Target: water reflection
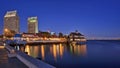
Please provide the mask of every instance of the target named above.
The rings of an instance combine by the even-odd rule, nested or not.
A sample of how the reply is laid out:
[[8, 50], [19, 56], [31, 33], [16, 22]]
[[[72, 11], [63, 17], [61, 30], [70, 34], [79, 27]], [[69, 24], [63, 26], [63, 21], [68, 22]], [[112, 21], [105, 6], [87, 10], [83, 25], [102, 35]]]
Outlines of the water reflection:
[[27, 45], [24, 47], [21, 46], [20, 49], [21, 51], [29, 53], [27, 54], [35, 58], [38, 57], [42, 59], [43, 60], [45, 60], [45, 58], [50, 57], [55, 59], [53, 60], [57, 60], [57, 58], [61, 58], [61, 59], [65, 57], [62, 57], [66, 54], [64, 53], [69, 53], [75, 56], [82, 56], [80, 55], [85, 56], [86, 54], [87, 46], [85, 44], [81, 45], [77, 45], [73, 44], [72, 45], [60, 44], [43, 44], [45, 45], [41, 44], [43, 45]]
[[39, 50], [38, 46], [34, 46], [26, 45], [25, 48], [25, 52], [27, 52], [27, 54], [33, 57], [37, 57], [38, 56]]
[[69, 52], [73, 54], [73, 55], [84, 56], [86, 55], [87, 49], [86, 44], [76, 44], [78, 45], [74, 44], [71, 44], [68, 48]]
[[42, 60], [44, 60], [45, 56], [45, 50], [44, 45], [41, 45], [41, 52]]
[[30, 55], [30, 46], [28, 45], [26, 45], [25, 52], [29, 53], [27, 54]]
[[52, 53], [55, 59], [56, 59], [57, 55], [58, 51], [57, 53], [58, 49], [57, 51], [57, 47], [54, 43], [52, 49], [53, 47], [52, 51], [53, 50], [52, 52], [54, 53]]
[[[26, 51], [28, 52], [28, 55], [30, 55], [36, 58], [37, 57], [42, 58], [40, 59], [45, 61], [43, 62], [45, 62], [56, 67], [57, 68], [101, 68], [99, 67], [104, 68], [104, 66], [108, 68], [110, 67], [115, 68], [115, 65], [118, 68], [120, 68], [120, 46], [118, 45], [120, 42], [120, 41], [108, 41], [110, 42], [106, 41], [87, 41], [87, 45], [85, 44], [80, 45], [70, 44], [71, 45], [63, 44], [46, 44], [40, 45], [42, 44], [36, 45], [26, 45], [25, 50]], [[22, 51], [24, 50], [24, 47], [22, 47], [18, 48]], [[37, 52], [33, 52], [35, 51], [35, 47], [37, 48], [36, 51], [39, 51]], [[36, 53], [34, 55], [36, 54], [36, 56], [33, 56], [32, 53]]]
[[53, 44], [50, 48], [50, 52], [53, 56], [56, 61], [57, 57], [61, 56], [60, 57], [62, 58], [64, 52], [64, 48], [63, 44]]
[[60, 46], [60, 57], [62, 58], [64, 50], [65, 49], [62, 45], [61, 43]]

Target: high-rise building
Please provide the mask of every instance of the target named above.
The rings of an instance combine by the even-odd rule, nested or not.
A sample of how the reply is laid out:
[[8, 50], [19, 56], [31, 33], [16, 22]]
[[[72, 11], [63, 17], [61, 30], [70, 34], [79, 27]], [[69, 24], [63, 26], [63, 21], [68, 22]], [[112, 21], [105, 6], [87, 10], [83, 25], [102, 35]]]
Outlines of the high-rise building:
[[37, 17], [29, 17], [28, 20], [28, 33], [38, 33], [38, 21]]
[[7, 11], [7, 12], [4, 17], [4, 28], [3, 32], [6, 33], [4, 32], [12, 31], [16, 33], [19, 33], [19, 17], [17, 13], [17, 11]]

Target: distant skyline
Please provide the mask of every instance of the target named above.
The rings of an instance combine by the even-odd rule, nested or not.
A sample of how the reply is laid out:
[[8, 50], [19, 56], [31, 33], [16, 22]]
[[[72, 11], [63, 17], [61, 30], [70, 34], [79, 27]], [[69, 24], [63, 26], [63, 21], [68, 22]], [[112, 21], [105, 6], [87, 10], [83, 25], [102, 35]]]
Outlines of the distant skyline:
[[118, 0], [18, 0], [1, 0], [0, 5], [0, 30], [1, 28], [0, 32], [2, 35], [3, 27], [3, 22], [4, 16], [7, 11], [10, 11], [17, 10], [18, 14], [20, 18], [20, 32], [27, 32], [27, 18], [33, 16], [37, 16], [38, 18], [39, 30], [46, 31], [48, 31], [49, 30], [57, 33], [62, 32], [65, 34], [67, 34], [73, 31], [77, 30], [83, 34], [88, 38], [120, 38], [120, 30], [119, 32], [120, 26], [120, 1]]

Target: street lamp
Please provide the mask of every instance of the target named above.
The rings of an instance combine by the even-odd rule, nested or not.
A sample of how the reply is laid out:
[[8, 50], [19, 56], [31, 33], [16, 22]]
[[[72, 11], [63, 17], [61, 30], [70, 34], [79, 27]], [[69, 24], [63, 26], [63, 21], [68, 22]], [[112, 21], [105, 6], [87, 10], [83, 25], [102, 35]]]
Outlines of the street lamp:
[[4, 30], [4, 39], [6, 39], [6, 37], [9, 31], [6, 27]]
[[8, 31], [7, 27], [6, 29], [4, 29], [5, 32], [9, 32]]

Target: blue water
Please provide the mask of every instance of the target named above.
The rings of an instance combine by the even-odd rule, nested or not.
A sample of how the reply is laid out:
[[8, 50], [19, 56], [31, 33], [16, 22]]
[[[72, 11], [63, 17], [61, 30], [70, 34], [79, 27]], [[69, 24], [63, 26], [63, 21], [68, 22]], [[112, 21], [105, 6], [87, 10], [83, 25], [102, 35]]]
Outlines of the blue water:
[[26, 45], [25, 51], [29, 53], [27, 54], [35, 58], [41, 58], [38, 60], [41, 60], [54, 66], [58, 68], [120, 68], [120, 41], [87, 41], [87, 43], [83, 45], [75, 45], [59, 44], [47, 44], [31, 45]]

